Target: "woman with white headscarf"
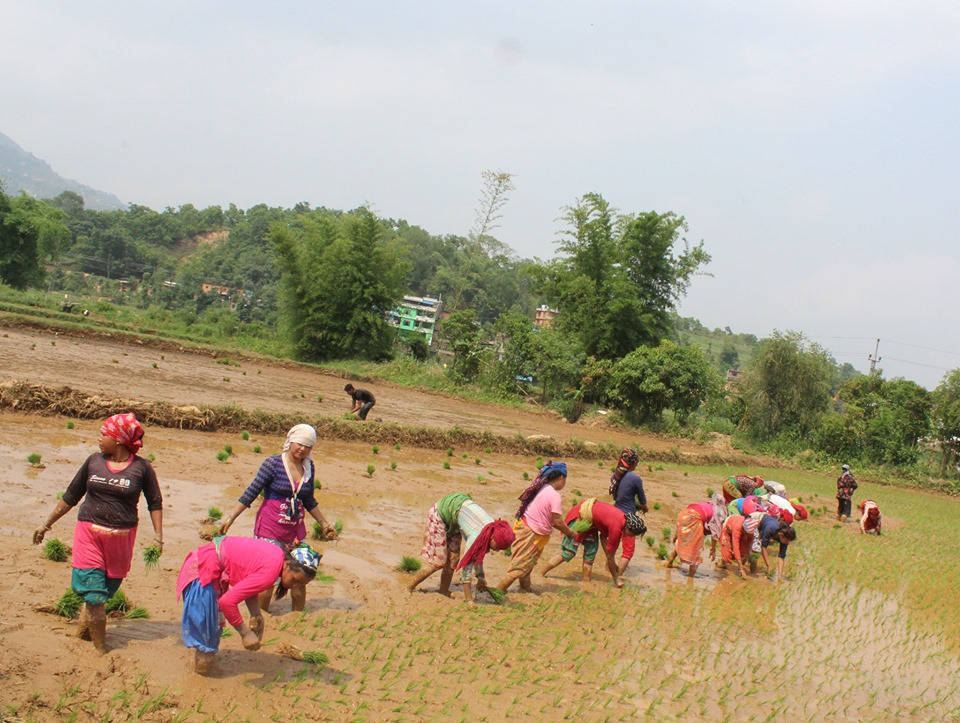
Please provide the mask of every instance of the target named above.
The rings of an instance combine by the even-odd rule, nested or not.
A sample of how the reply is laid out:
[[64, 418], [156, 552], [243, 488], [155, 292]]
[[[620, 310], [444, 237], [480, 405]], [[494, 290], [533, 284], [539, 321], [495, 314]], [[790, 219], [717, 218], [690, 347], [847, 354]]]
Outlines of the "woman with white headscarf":
[[[253, 533], [256, 538], [271, 541], [287, 551], [299, 545], [306, 538], [305, 513], [309, 513], [321, 526], [325, 540], [337, 539], [336, 531], [320, 511], [314, 492], [314, 472], [311, 453], [316, 441], [316, 430], [308, 424], [298, 424], [290, 429], [284, 442], [282, 454], [269, 457], [261, 466], [255, 478], [240, 498], [237, 506], [224, 520], [217, 533], [224, 536], [234, 521], [262, 493], [265, 499], [257, 512]], [[296, 585], [290, 589], [293, 611], [301, 611], [305, 608], [306, 585]], [[262, 609], [268, 610], [273, 593], [271, 588], [261, 593], [259, 604]]]

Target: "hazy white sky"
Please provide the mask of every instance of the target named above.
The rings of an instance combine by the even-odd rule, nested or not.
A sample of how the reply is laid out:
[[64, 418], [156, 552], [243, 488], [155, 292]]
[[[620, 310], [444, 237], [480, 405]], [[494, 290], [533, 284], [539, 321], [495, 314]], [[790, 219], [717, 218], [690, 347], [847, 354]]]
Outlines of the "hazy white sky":
[[707, 325], [765, 336], [776, 329], [800, 331], [865, 372], [877, 338], [885, 377], [908, 377], [933, 388], [947, 370], [960, 367], [960, 346], [950, 317], [960, 306], [960, 265], [955, 220], [960, 184], [960, 4], [945, 1], [661, 2], [298, 2], [95, 2], [6, 0], [0, 28], [0, 130], [68, 177], [156, 209], [185, 203], [292, 206], [299, 201], [347, 210], [368, 202], [382, 216], [405, 219], [435, 234], [466, 234], [472, 224], [484, 169], [516, 173], [514, 191], [496, 235], [524, 257], [553, 257], [561, 208], [587, 192], [600, 192], [622, 212], [673, 211], [687, 218], [691, 242], [703, 240], [714, 261], [679, 309]]

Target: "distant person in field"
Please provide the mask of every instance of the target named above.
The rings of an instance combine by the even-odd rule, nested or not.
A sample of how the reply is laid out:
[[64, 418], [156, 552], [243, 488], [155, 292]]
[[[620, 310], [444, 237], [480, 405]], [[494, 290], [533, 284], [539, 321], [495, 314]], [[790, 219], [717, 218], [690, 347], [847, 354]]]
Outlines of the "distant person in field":
[[738, 574], [745, 578], [744, 564], [749, 562], [752, 572], [755, 568], [755, 564], [750, 561], [754, 536], [759, 526], [759, 519], [737, 515], [730, 515], [725, 521], [721, 533], [720, 541], [722, 557], [720, 567], [726, 569], [729, 564], [736, 562]]
[[760, 476], [739, 475], [732, 476], [725, 480], [722, 487], [725, 502], [729, 504], [732, 500], [758, 493], [755, 491], [763, 487], [764, 481]]
[[[288, 431], [281, 454], [268, 457], [262, 464], [254, 479], [239, 499], [237, 504], [218, 527], [218, 535], [226, 535], [236, 519], [262, 495], [263, 499], [257, 510], [253, 528], [253, 536], [272, 542], [282, 549], [289, 550], [301, 544], [307, 536], [306, 519], [307, 513], [319, 524], [325, 540], [337, 540], [336, 531], [322, 513], [315, 495], [314, 468], [311, 454], [317, 439], [315, 428], [307, 424], [297, 424]], [[291, 604], [294, 611], [305, 610], [306, 585], [294, 585], [291, 589]], [[269, 612], [273, 588], [266, 587], [263, 591], [258, 606]]]
[[[465, 601], [473, 601], [473, 577], [476, 572], [478, 592], [487, 590], [483, 563], [487, 552], [509, 549], [516, 537], [508, 521], [495, 519], [465, 493], [453, 493], [438, 500], [429, 511], [427, 521], [421, 557], [426, 564], [415, 576], [407, 589], [412, 593], [419, 584], [436, 572], [442, 569], [439, 592], [450, 597], [450, 588], [455, 571], [459, 570]], [[461, 546], [465, 541], [465, 549], [461, 556]]]
[[623, 536], [635, 537], [644, 533], [647, 527], [636, 513], [626, 514], [612, 505], [589, 498], [571, 508], [564, 521], [576, 534], [572, 539], [564, 538], [561, 542], [561, 554], [552, 559], [541, 571], [544, 576], [564, 562], [568, 562], [575, 557], [580, 546], [583, 545], [583, 565], [582, 578], [584, 582], [589, 582], [592, 578], [593, 565], [599, 548], [602, 546], [613, 584], [617, 587], [623, 587], [624, 583], [615, 556]]
[[367, 390], [360, 388], [355, 388], [351, 383], [345, 384], [344, 391], [353, 399], [353, 406], [350, 413], [355, 413], [360, 420], [365, 420], [369, 412], [376, 403], [376, 400], [373, 394]]
[[878, 506], [873, 500], [865, 500], [860, 505], [861, 516], [860, 519], [860, 532], [864, 534], [874, 531], [878, 536], [881, 535], [882, 517]]
[[837, 481], [837, 493], [836, 497], [838, 501], [837, 520], [841, 522], [845, 522], [851, 514], [852, 508], [852, 497], [858, 485], [852, 473], [848, 464], [843, 464], [841, 474]]
[[[688, 574], [692, 579], [702, 561], [702, 552], [706, 535], [711, 536], [710, 560], [714, 560], [722, 523], [726, 516], [726, 512], [722, 495], [717, 492], [709, 502], [699, 502], [690, 504], [678, 515], [676, 530], [673, 541], [674, 547], [666, 564], [666, 568], [672, 568], [675, 560], [679, 557], [680, 561], [688, 565]], [[716, 515], [723, 515], [719, 525], [710, 525]]]
[[[221, 639], [221, 615], [240, 635], [245, 649], [254, 651], [260, 648], [265, 626], [258, 600], [259, 595], [278, 583], [276, 597], [282, 598], [288, 589], [305, 586], [315, 578], [321, 557], [315, 550], [305, 546], [286, 551], [270, 541], [240, 537], [219, 537], [187, 554], [176, 581], [177, 597], [183, 599], [182, 637], [187, 647], [195, 649], [194, 670], [201, 674], [210, 674]], [[249, 623], [244, 620], [239, 608], [241, 601], [246, 604], [250, 617]]]
[[530, 575], [548, 542], [554, 529], [558, 530], [566, 537], [572, 539], [574, 534], [563, 520], [561, 492], [567, 482], [567, 467], [565, 463], [550, 461], [540, 469], [536, 479], [522, 492], [514, 526], [515, 540], [511, 547], [511, 565], [497, 587], [505, 593], [515, 581], [519, 581], [520, 589], [527, 592], [532, 591]]
[[[610, 479], [609, 492], [614, 500], [614, 506], [626, 515], [636, 515], [639, 509], [645, 513], [649, 511], [642, 478], [635, 472], [640, 457], [636, 451], [630, 448], [623, 448], [615, 470]], [[621, 540], [622, 547], [620, 559], [618, 563], [619, 573], [623, 575], [635, 553], [636, 536], [624, 535]]]
[[105, 604], [118, 590], [130, 570], [138, 528], [138, 504], [141, 496], [145, 497], [155, 535], [152, 545], [162, 550], [163, 542], [162, 513], [162, 495], [154, 469], [148, 461], [137, 454], [143, 445], [144, 430], [133, 413], [114, 415], [105, 420], [100, 429], [99, 452], [89, 456], [74, 477], [46, 521], [33, 532], [33, 543], [39, 544], [57, 521], [82, 500], [74, 530], [71, 587], [84, 601], [79, 620], [78, 637], [91, 641], [98, 652], [107, 653]]

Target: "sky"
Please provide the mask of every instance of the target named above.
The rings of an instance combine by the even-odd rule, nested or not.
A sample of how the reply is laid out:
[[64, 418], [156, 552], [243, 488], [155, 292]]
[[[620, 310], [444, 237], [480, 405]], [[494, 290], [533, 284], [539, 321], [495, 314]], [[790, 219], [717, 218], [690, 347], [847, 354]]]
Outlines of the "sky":
[[931, 389], [960, 364], [960, 344], [949, 318], [960, 306], [960, 258], [955, 220], [960, 182], [960, 4], [951, 1], [811, 0], [800, 2], [539, 2], [183, 2], [144, 3], [5, 0], [0, 35], [0, 130], [66, 177], [150, 207], [308, 203], [347, 210], [366, 204], [383, 217], [406, 220], [434, 234], [467, 234], [473, 225], [485, 169], [515, 174], [513, 190], [494, 235], [523, 258], [555, 257], [562, 210], [585, 193], [598, 192], [622, 213], [671, 211], [686, 218], [688, 242], [703, 243], [712, 260], [677, 309], [710, 327], [763, 336], [795, 330], [865, 373], [875, 352], [885, 378], [907, 377]]

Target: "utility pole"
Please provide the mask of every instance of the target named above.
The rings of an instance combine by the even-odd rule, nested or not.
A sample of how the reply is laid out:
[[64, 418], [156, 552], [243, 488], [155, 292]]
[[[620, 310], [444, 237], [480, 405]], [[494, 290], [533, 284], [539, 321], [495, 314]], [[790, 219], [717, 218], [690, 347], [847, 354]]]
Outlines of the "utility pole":
[[879, 340], [880, 339], [876, 339], [875, 349], [873, 355], [868, 355], [869, 363], [870, 361], [869, 373], [872, 377], [876, 372], [876, 365], [882, 358], [878, 356]]

